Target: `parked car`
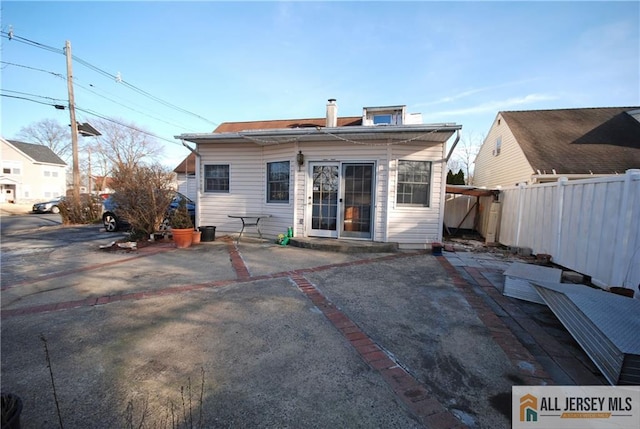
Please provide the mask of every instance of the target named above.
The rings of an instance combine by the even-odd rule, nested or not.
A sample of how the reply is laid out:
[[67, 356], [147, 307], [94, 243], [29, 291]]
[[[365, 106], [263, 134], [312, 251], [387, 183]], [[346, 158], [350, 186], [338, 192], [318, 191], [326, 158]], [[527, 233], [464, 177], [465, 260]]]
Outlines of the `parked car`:
[[[117, 205], [114, 200], [113, 195], [109, 195], [103, 202], [103, 213], [102, 218], [105, 231], [110, 232], [115, 232], [122, 229], [126, 229], [130, 226], [126, 219], [121, 218], [117, 214]], [[196, 203], [184, 195], [176, 191], [172, 201], [170, 204], [166, 218], [161, 228], [167, 229], [169, 216], [177, 209], [181, 200], [185, 199], [187, 208], [192, 220], [195, 226], [195, 219]]]
[[32, 208], [32, 213], [52, 213], [56, 214], [60, 212], [59, 205], [63, 200], [64, 202], [64, 197], [58, 197], [54, 199], [46, 202], [35, 203]]

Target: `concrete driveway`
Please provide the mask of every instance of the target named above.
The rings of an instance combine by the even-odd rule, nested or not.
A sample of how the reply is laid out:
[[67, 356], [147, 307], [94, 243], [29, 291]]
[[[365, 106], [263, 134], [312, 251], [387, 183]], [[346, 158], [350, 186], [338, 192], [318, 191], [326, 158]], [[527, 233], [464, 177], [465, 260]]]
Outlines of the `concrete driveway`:
[[99, 240], [76, 243], [30, 255], [11, 255], [11, 249], [3, 248], [2, 283], [2, 390], [18, 394], [24, 400], [23, 427], [56, 427], [58, 419], [45, 352], [45, 338], [64, 428], [83, 428], [144, 427], [172, 427], [166, 422], [192, 420], [194, 427], [251, 427], [510, 428], [511, 388], [514, 384], [545, 384], [554, 382], [537, 360], [446, 259], [421, 252], [378, 254], [335, 253], [281, 246], [261, 241], [244, 240], [238, 245], [220, 236], [216, 241], [176, 250], [171, 243], [145, 247], [133, 252], [106, 252], [98, 249]]

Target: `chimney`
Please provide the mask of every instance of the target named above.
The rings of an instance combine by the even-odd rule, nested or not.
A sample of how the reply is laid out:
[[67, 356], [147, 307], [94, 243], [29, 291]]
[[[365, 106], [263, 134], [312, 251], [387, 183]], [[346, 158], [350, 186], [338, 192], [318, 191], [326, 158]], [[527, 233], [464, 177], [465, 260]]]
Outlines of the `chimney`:
[[338, 107], [336, 103], [336, 99], [329, 99], [327, 104], [326, 115], [326, 127], [337, 127], [337, 113]]

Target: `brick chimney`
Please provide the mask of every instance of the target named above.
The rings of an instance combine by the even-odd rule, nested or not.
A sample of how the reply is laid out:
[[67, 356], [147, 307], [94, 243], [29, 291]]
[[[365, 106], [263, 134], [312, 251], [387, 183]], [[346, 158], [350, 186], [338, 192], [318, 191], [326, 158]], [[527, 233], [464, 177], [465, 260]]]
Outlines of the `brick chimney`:
[[336, 103], [336, 99], [329, 99], [327, 104], [326, 113], [326, 127], [337, 127], [337, 115], [338, 107]]

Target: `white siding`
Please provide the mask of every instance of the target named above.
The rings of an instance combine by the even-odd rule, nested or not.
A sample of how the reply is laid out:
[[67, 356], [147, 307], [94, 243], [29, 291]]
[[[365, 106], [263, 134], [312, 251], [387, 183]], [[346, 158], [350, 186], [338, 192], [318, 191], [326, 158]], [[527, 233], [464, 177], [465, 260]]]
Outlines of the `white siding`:
[[41, 201], [66, 194], [66, 167], [62, 165], [35, 163], [28, 157], [8, 144], [2, 141], [0, 156], [0, 164], [19, 168], [20, 174], [3, 174], [1, 169], [0, 174], [8, 183], [15, 183], [16, 189], [15, 200], [20, 203]]
[[[479, 187], [495, 188], [499, 186], [514, 186], [519, 183], [524, 183], [531, 180], [531, 176], [534, 172], [508, 126], [502, 117], [498, 115], [476, 157], [474, 170], [473, 185]], [[500, 154], [494, 154], [497, 138], [501, 139]]]
[[[409, 248], [426, 248], [428, 243], [441, 240], [442, 232], [441, 212], [443, 176], [442, 172], [443, 146], [439, 144], [434, 144], [426, 148], [422, 145], [414, 144], [407, 144], [403, 145], [392, 146], [392, 155], [389, 172], [389, 196], [388, 241], [401, 243], [402, 247]], [[432, 161], [430, 196], [430, 202], [429, 207], [416, 207], [400, 206], [396, 203], [397, 173], [398, 160], [409, 160]]]
[[[398, 241], [402, 247], [424, 248], [428, 242], [439, 239], [441, 226], [440, 218], [442, 183], [442, 163], [444, 147], [442, 143], [420, 144], [415, 142], [396, 146], [355, 144], [341, 141], [325, 142], [296, 142], [261, 146], [251, 143], [230, 143], [200, 144], [198, 150], [201, 154], [200, 177], [204, 178], [204, 164], [228, 164], [230, 168], [230, 193], [203, 193], [203, 178], [198, 185], [200, 221], [200, 226], [215, 225], [220, 235], [239, 232], [241, 225], [239, 220], [227, 218], [229, 214], [266, 213], [273, 216], [261, 222], [261, 231], [268, 237], [273, 237], [293, 226], [296, 237], [306, 234], [305, 224], [308, 220], [310, 207], [306, 192], [310, 175], [309, 166], [311, 162], [371, 162], [375, 165], [373, 241]], [[395, 168], [398, 159], [432, 161], [430, 207], [396, 207], [395, 200], [396, 177]], [[290, 200], [288, 204], [266, 202], [266, 163], [277, 161], [291, 161]], [[295, 160], [299, 150], [304, 154], [304, 165], [300, 169]]]
[[178, 173], [176, 178], [177, 184], [177, 190], [184, 195], [191, 199], [195, 201], [197, 197], [198, 185], [195, 175], [190, 175], [183, 173]]

